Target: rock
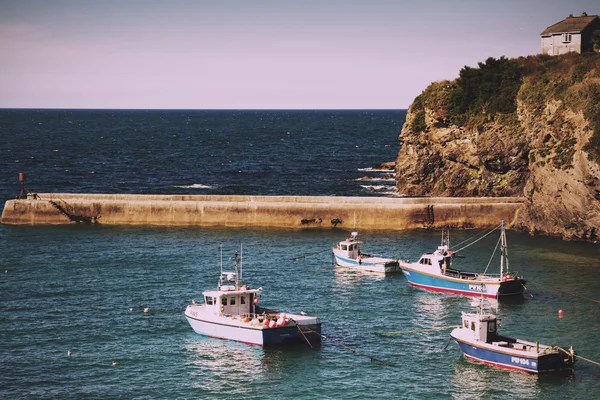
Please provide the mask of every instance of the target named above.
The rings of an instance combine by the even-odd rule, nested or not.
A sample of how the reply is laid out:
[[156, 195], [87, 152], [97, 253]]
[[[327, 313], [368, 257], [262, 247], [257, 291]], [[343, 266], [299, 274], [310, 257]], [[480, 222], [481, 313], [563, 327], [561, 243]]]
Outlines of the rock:
[[[600, 135], [600, 124], [594, 124], [600, 113], [593, 105], [597, 101], [591, 93], [600, 93], [600, 68], [592, 69], [576, 83], [569, 83], [571, 78], [563, 71], [583, 69], [587, 64], [600, 65], [600, 54], [593, 60], [571, 55], [547, 64], [544, 58], [537, 56], [510, 61], [518, 63], [522, 69], [522, 86], [515, 98], [516, 106], [515, 113], [477, 116], [478, 126], [451, 124], [448, 118], [451, 113], [448, 93], [458, 85], [457, 81], [432, 83], [413, 103], [409, 109], [400, 137], [401, 148], [396, 161], [396, 187], [399, 195], [422, 196], [492, 197], [505, 196], [524, 196], [527, 200], [510, 227], [535, 234], [559, 236], [567, 240], [596, 241], [600, 222], [600, 167], [597, 154], [590, 154], [588, 144], [595, 135]], [[557, 92], [553, 87], [561, 87], [565, 92]]]

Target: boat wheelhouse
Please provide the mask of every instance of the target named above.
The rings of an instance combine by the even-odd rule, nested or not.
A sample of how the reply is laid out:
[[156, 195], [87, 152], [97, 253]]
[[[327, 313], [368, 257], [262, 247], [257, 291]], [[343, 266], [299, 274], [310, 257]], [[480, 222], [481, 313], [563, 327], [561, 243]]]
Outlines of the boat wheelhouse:
[[572, 348], [568, 351], [560, 347], [543, 345], [537, 342], [532, 342], [500, 335], [496, 332], [500, 322], [494, 314], [488, 313], [462, 313], [462, 325], [454, 329], [450, 334], [467, 358], [480, 362], [502, 368], [518, 370], [535, 373], [568, 370], [573, 370], [575, 361], [575, 353]]
[[348, 267], [359, 270], [365, 271], [385, 273], [401, 272], [398, 260], [373, 256], [369, 254], [362, 253], [360, 247], [363, 242], [358, 240], [358, 232], [352, 232], [351, 236], [345, 240], [339, 242], [337, 246], [332, 249], [336, 265], [343, 267]]
[[501, 224], [500, 246], [500, 274], [481, 273], [459, 270], [453, 267], [455, 253], [450, 248], [448, 236], [442, 233], [442, 243], [435, 252], [423, 254], [417, 262], [400, 261], [400, 266], [409, 283], [413, 286], [432, 291], [447, 292], [471, 296], [482, 296], [494, 298], [524, 294], [526, 280], [508, 272], [508, 255], [504, 225], [504, 220]]
[[259, 300], [262, 294], [262, 288], [251, 288], [238, 277], [238, 256], [236, 252], [235, 256], [236, 262], [234, 271], [224, 272], [221, 266], [221, 273], [217, 289], [203, 292], [203, 303], [193, 301], [186, 309], [184, 314], [193, 329], [200, 334], [216, 338], [226, 339], [263, 346], [284, 345], [298, 343], [312, 345], [321, 341], [321, 322], [318, 317], [306, 315], [305, 313], [297, 314], [284, 313], [266, 309], [259, 306]]

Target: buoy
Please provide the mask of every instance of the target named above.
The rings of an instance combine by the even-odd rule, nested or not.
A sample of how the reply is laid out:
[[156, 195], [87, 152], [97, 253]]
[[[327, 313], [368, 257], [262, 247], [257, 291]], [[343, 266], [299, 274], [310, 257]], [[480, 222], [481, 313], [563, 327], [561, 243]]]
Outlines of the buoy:
[[257, 305], [259, 304], [259, 301], [256, 297], [254, 300], [254, 304]]
[[564, 314], [564, 312], [561, 308], [560, 310], [559, 308], [558, 313], [559, 318], [563, 318]]
[[67, 357], [71, 357], [71, 353], [72, 354], [70, 350], [68, 350], [67, 353]]
[[269, 324], [269, 328], [272, 328], [276, 326], [276, 321], [274, 320], [270, 320]]
[[113, 362], [112, 360], [112, 365], [114, 366], [118, 366], [120, 363], [118, 361], [114, 360]]
[[144, 307], [144, 312], [145, 314], [149, 313], [149, 309], [147, 306], [145, 309]]
[[130, 307], [129, 310], [131, 312], [135, 309], [132, 307]]

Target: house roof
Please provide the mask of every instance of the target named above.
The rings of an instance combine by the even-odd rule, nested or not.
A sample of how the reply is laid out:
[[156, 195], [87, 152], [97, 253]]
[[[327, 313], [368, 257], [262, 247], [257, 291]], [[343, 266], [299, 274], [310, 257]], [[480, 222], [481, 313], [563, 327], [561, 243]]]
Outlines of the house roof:
[[595, 15], [589, 16], [585, 15], [584, 16], [576, 17], [570, 16], [563, 20], [555, 24], [550, 26], [544, 30], [541, 34], [541, 36], [549, 36], [553, 34], [566, 33], [580, 33], [599, 16]]

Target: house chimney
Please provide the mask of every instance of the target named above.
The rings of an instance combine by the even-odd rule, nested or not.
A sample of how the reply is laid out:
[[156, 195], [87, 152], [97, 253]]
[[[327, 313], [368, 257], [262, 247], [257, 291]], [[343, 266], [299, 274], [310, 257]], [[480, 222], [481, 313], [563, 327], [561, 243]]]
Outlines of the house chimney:
[[568, 14], [570, 15], [566, 18], [573, 18], [574, 17], [573, 14]]
[[585, 12], [584, 11], [581, 15], [581, 17], [586, 17], [589, 15]]

